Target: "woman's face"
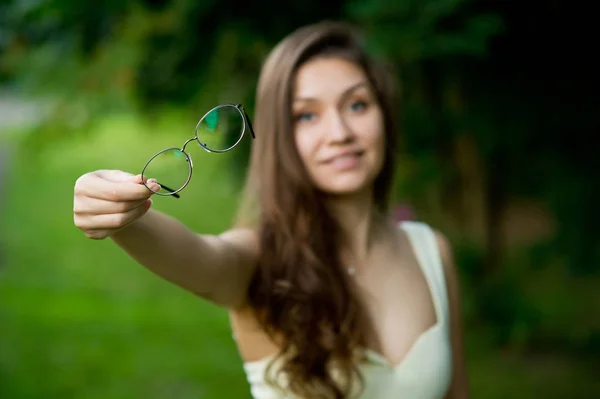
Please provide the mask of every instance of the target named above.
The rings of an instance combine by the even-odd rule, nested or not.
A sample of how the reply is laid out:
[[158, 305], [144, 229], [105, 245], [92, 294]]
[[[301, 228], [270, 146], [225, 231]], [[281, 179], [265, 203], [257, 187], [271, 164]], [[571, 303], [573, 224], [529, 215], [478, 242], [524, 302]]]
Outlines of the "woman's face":
[[292, 106], [293, 126], [296, 146], [307, 170], [317, 188], [330, 194], [341, 195], [356, 193], [366, 189], [370, 190], [383, 165], [385, 138], [382, 112], [366, 76], [362, 69], [353, 63], [337, 58], [318, 58], [304, 64], [297, 72]]

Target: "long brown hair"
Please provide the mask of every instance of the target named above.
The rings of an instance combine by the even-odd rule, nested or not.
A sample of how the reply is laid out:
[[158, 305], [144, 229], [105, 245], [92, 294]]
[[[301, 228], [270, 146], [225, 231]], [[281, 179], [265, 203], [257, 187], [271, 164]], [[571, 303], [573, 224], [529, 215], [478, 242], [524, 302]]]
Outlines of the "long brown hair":
[[[295, 74], [302, 64], [316, 57], [326, 56], [343, 58], [361, 67], [369, 80], [384, 117], [386, 141], [386, 152], [383, 167], [374, 184], [374, 203], [379, 211], [386, 212], [393, 173], [396, 149], [395, 84], [389, 73], [366, 52], [362, 38], [352, 26], [339, 22], [325, 21], [296, 30], [273, 49], [263, 66], [258, 85], [254, 123], [257, 138], [253, 144], [249, 171], [239, 221], [252, 223], [258, 230], [260, 247], [259, 262], [249, 288], [248, 301], [265, 330], [281, 347], [280, 359], [287, 383], [286, 388], [302, 398], [348, 398], [355, 376], [360, 379], [354, 350], [366, 344], [367, 319], [339, 257], [341, 230], [334, 218], [329, 214], [320, 196], [310, 179], [294, 144], [291, 103]], [[332, 365], [341, 378], [334, 378], [331, 373]]]

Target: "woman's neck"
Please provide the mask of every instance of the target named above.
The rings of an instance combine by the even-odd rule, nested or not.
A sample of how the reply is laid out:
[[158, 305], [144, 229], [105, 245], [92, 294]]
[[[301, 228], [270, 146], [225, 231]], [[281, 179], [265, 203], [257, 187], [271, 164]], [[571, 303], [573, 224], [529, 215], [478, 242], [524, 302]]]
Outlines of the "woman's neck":
[[331, 198], [328, 202], [328, 208], [339, 225], [344, 238], [342, 241], [342, 262], [349, 263], [354, 267], [365, 262], [369, 253], [376, 232], [380, 229], [383, 218], [376, 211], [371, 193], [368, 193], [360, 195]]

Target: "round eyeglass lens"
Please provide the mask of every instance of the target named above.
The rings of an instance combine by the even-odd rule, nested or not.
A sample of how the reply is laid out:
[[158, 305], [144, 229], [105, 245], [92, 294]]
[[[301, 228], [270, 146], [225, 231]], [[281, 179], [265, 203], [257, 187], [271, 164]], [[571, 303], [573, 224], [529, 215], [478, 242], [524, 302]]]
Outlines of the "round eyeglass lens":
[[205, 115], [202, 120], [198, 123], [196, 134], [199, 144], [210, 150], [217, 151], [224, 151], [229, 149], [236, 145], [240, 140], [244, 130], [245, 122], [240, 110], [234, 106], [228, 105], [223, 105], [215, 108]]
[[145, 183], [148, 179], [155, 179], [160, 186], [160, 190], [154, 193], [161, 195], [170, 195], [180, 190], [186, 185], [190, 178], [191, 174], [191, 167], [190, 160], [185, 153], [178, 149], [172, 148], [163, 151], [153, 157], [146, 165], [142, 173], [142, 177]]

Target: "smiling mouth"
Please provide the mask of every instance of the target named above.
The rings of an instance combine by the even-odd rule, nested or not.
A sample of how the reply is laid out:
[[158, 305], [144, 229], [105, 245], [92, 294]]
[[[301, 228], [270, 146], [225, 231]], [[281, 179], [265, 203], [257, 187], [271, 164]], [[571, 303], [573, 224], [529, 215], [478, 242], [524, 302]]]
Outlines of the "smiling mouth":
[[323, 164], [340, 172], [345, 171], [353, 170], [360, 165], [360, 163], [363, 153], [362, 151], [348, 153], [331, 158]]
[[342, 162], [359, 158], [363, 155], [364, 151], [354, 151], [356, 152], [351, 152], [339, 155], [328, 159], [328, 160], [324, 161], [325, 164], [331, 164], [335, 162], [335, 163]]

